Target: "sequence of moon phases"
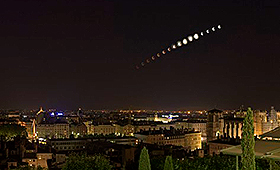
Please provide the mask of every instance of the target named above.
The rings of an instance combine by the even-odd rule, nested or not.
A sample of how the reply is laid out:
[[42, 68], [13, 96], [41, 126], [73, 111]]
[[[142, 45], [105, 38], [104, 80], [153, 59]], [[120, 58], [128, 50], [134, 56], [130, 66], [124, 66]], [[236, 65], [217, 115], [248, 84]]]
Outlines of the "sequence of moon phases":
[[[204, 31], [199, 32], [201, 33], [195, 33], [191, 35], [189, 35], [181, 40], [179, 40], [175, 43], [170, 45], [170, 46], [165, 49], [161, 50], [161, 52], [155, 53], [157, 54], [150, 57], [152, 58], [149, 58], [140, 63], [140, 64], [143, 68], [145, 65], [150, 63], [156, 60], [156, 59], [161, 57], [161, 55], [164, 55], [173, 51], [180, 47], [185, 46], [190, 43], [196, 41], [201, 37], [205, 35], [210, 34], [212, 32], [214, 32], [221, 29], [222, 28], [221, 25], [219, 25], [215, 27], [212, 27], [208, 29], [204, 32]], [[136, 69], [140, 69], [140, 65], [139, 67], [137, 64]]]

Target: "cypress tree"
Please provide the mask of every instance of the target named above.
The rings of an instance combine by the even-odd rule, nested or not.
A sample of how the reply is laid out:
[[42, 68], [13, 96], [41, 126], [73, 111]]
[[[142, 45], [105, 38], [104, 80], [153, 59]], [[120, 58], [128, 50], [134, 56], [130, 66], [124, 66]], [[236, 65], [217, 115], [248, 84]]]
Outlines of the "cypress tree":
[[165, 160], [164, 169], [165, 170], [173, 170], [174, 169], [173, 166], [172, 157], [171, 156], [167, 156]]
[[241, 143], [242, 149], [241, 161], [242, 165], [241, 169], [244, 170], [254, 170], [256, 169], [255, 164], [255, 153], [254, 149], [255, 145], [254, 134], [254, 126], [253, 113], [250, 107], [249, 107], [243, 123], [242, 134], [242, 139]]
[[149, 157], [148, 151], [145, 146], [141, 151], [139, 162], [139, 166], [138, 170], [151, 170], [150, 160]]

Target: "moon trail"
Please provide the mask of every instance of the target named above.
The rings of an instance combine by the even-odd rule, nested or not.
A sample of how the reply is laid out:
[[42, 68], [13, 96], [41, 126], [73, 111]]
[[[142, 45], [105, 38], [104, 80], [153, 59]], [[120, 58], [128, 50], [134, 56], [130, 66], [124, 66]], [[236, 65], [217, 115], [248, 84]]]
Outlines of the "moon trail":
[[185, 46], [190, 43], [196, 41], [201, 37], [203, 37], [203, 36], [211, 33], [221, 29], [222, 28], [221, 25], [217, 25], [219, 26], [208, 28], [205, 32], [203, 31], [199, 32], [201, 33], [196, 33], [189, 35], [181, 40], [179, 40], [175, 43], [171, 44], [170, 46], [165, 49], [162, 49], [161, 52], [156, 53], [156, 54], [151, 56], [151, 57], [146, 59], [140, 63], [141, 64], [135, 66], [137, 70], [138, 69], [142, 68], [146, 65], [151, 63], [157, 59], [158, 59], [163, 55], [165, 55], [175, 50], [180, 47]]

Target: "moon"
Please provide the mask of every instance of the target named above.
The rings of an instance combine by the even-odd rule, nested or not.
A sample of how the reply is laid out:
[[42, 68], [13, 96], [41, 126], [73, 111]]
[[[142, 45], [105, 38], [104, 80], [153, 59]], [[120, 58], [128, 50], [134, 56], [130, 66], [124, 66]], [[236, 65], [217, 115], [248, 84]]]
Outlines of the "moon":
[[193, 41], [193, 37], [192, 36], [188, 36], [188, 39], [191, 43]]
[[196, 33], [195, 35], [194, 33], [194, 39], [198, 39], [199, 37], [200, 36]]
[[212, 31], [214, 32], [220, 30], [222, 28], [221, 25], [219, 25], [212, 27], [207, 27], [209, 28], [205, 31], [206, 32], [202, 31], [199, 33], [194, 33], [192, 37], [192, 35], [190, 35], [185, 38], [174, 43], [170, 46], [165, 49], [164, 49], [159, 52], [155, 54], [157, 55], [152, 55], [151, 58], [146, 59], [141, 62], [141, 65], [135, 65], [136, 69], [140, 69], [141, 66], [145, 67], [145, 64], [151, 63], [158, 58], [160, 58], [162, 54], [163, 55], [164, 55], [184, 45], [186, 45], [190, 42], [197, 40], [201, 37], [212, 32]]

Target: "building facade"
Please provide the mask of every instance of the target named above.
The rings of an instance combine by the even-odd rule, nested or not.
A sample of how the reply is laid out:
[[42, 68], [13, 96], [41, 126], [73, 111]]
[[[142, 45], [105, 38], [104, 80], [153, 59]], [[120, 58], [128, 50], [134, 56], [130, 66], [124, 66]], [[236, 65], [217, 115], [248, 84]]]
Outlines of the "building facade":
[[143, 131], [140, 132], [135, 134], [135, 137], [138, 138], [139, 142], [149, 143], [150, 144], [165, 145], [169, 145], [182, 146], [187, 149], [193, 150], [200, 149], [201, 147], [201, 132], [190, 131], [186, 129], [176, 129], [172, 128], [171, 130], [161, 129], [159, 130]]
[[65, 122], [62, 122], [58, 123], [42, 123], [38, 124], [36, 128], [37, 132], [37, 136], [40, 138], [69, 138], [69, 124]]
[[209, 141], [216, 140], [218, 136], [221, 132], [220, 132], [222, 128], [220, 127], [221, 123], [222, 123], [220, 117], [221, 119], [223, 111], [215, 109], [208, 111], [206, 129], [207, 137], [207, 141]]

